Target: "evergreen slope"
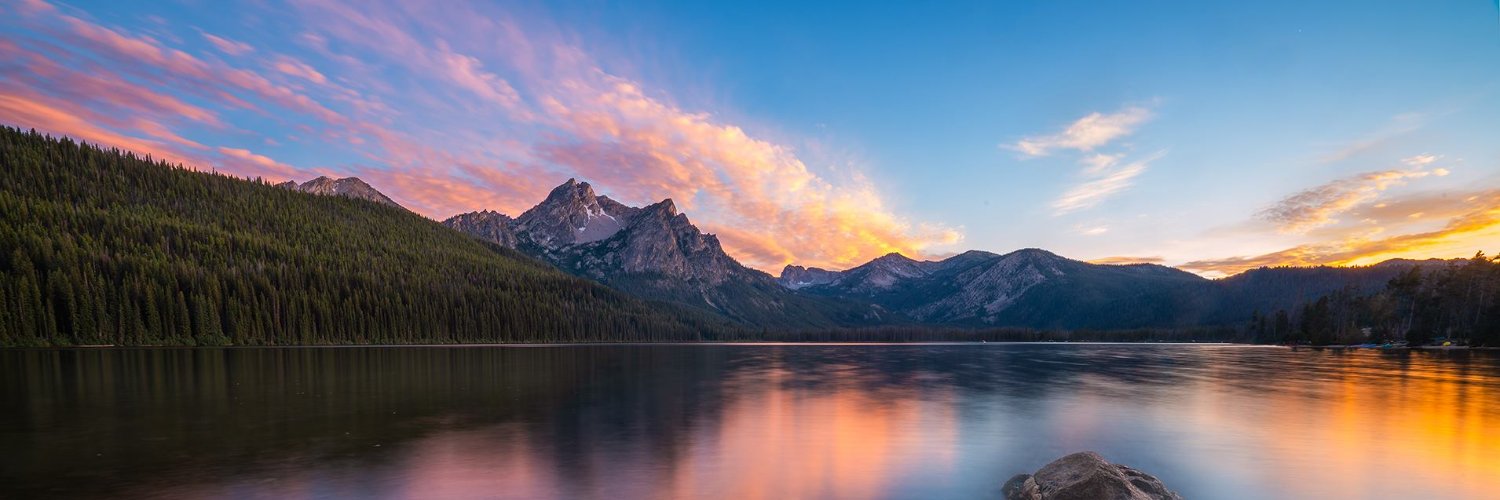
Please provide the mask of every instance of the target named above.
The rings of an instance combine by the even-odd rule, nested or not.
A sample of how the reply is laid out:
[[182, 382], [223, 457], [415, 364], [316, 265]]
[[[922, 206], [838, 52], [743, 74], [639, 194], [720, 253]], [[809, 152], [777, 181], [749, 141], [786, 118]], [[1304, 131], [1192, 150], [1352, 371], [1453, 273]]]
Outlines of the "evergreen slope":
[[645, 340], [694, 340], [722, 333], [720, 320], [646, 303], [566, 274], [502, 248], [486, 244], [401, 209], [367, 201], [294, 192], [259, 182], [182, 169], [157, 160], [0, 126], [0, 345], [88, 344], [259, 345], [363, 343]]

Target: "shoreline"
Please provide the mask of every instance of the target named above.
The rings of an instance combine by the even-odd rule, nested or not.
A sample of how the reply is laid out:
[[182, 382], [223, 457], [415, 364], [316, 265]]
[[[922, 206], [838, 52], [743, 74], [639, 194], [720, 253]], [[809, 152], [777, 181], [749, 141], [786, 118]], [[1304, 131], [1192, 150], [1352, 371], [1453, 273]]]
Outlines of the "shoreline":
[[1122, 342], [1064, 341], [916, 341], [909, 342], [853, 341], [846, 342], [824, 341], [791, 342], [785, 341], [666, 341], [661, 342], [639, 341], [621, 341], [617, 342], [559, 342], [537, 343], [469, 343], [349, 344], [271, 345], [234, 345], [212, 346], [164, 345], [101, 345], [0, 347], [0, 350], [47, 349], [236, 349], [247, 348], [346, 348], [457, 347], [470, 348], [493, 347], [514, 347], [518, 348], [586, 346], [818, 346], [909, 346], [1020, 345], [1130, 345], [1231, 346], [1256, 347], [1287, 347], [1274, 345], [1227, 342]]
[[1166, 346], [1196, 346], [1282, 348], [1287, 349], [1401, 351], [1421, 350], [1428, 351], [1479, 351], [1500, 350], [1500, 347], [1470, 346], [1369, 347], [1358, 345], [1290, 345], [1225, 342], [1107, 342], [1085, 341], [933, 341], [899, 342], [853, 341], [848, 342], [826, 341], [793, 342], [779, 341], [741, 341], [655, 342], [621, 341], [623, 342], [475, 343], [352, 344], [191, 346], [181, 345], [115, 345], [29, 346], [0, 347], [0, 351], [41, 350], [118, 350], [141, 349], [319, 349], [342, 348], [484, 348], [488, 347], [529, 348], [605, 346], [714, 346], [723, 347], [826, 346], [907, 346], [1054, 345]]

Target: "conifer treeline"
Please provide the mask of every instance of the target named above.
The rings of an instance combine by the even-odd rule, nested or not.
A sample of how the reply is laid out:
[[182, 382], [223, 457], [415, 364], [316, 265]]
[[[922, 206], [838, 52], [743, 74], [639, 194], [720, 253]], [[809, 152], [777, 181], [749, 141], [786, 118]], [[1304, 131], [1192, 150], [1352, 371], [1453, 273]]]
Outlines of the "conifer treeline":
[[644, 302], [560, 272], [502, 248], [492, 247], [406, 211], [361, 200], [297, 193], [260, 182], [188, 170], [158, 160], [0, 126], [0, 345], [268, 345], [360, 343], [609, 341], [614, 340], [696, 340], [725, 334], [725, 324], [712, 318]]
[[1248, 327], [1256, 340], [1269, 343], [1352, 344], [1405, 341], [1413, 345], [1429, 344], [1439, 339], [1446, 341], [1466, 341], [1473, 345], [1500, 346], [1500, 261], [1481, 252], [1461, 264], [1435, 268], [1416, 266], [1389, 281], [1385, 289], [1373, 294], [1364, 294], [1352, 289], [1341, 290], [1307, 303], [1295, 310], [1279, 310], [1271, 314], [1255, 314]]

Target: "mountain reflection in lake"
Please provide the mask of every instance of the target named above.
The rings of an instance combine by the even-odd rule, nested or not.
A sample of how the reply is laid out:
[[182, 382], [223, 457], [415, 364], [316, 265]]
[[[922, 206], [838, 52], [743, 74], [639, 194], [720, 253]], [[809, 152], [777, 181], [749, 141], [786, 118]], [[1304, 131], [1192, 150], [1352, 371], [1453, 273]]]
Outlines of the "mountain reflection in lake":
[[1494, 352], [1444, 351], [1399, 352], [1307, 350], [1244, 346], [987, 344], [983, 345], [623, 345], [615, 346], [164, 349], [0, 351], [0, 497], [159, 497], [660, 498], [995, 498], [1002, 481], [1072, 451], [1097, 450], [1107, 458], [1151, 472], [1188, 498], [1481, 498], [1500, 490], [1500, 355]]

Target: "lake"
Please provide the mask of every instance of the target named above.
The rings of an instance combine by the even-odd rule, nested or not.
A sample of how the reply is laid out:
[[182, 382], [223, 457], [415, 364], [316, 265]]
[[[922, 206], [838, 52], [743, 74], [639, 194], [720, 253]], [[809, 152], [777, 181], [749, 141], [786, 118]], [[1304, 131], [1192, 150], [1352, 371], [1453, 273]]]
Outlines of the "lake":
[[996, 498], [1003, 481], [1073, 451], [1089, 450], [1155, 475], [1186, 498], [1494, 498], [1500, 488], [1500, 353], [1492, 351], [1351, 351], [1215, 345], [1021, 344], [780, 345], [753, 344], [171, 349], [0, 350], [0, 497], [272, 498], [313, 497], [464, 498]]

